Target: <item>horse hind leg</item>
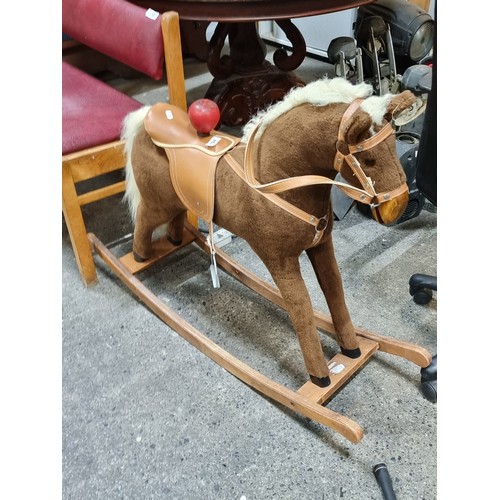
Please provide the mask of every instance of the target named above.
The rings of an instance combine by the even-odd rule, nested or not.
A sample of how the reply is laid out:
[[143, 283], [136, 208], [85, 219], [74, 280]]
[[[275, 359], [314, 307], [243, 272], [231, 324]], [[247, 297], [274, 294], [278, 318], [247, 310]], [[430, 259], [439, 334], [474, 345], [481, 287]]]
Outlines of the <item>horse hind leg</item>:
[[182, 243], [184, 226], [186, 217], [186, 212], [183, 212], [177, 216], [171, 221], [169, 225], [167, 234], [167, 238], [173, 245], [178, 246]]
[[185, 216], [185, 211], [178, 213], [174, 216], [166, 210], [154, 210], [146, 206], [141, 199], [137, 208], [137, 213], [135, 222], [133, 244], [133, 251], [134, 259], [138, 262], [143, 262], [149, 259], [153, 254], [153, 234], [156, 229], [164, 224], [168, 223], [166, 238], [174, 245], [180, 245], [182, 242], [182, 234]]
[[126, 196], [135, 226], [133, 250], [135, 261], [142, 262], [149, 259], [153, 253], [152, 239], [154, 231], [164, 224], [168, 224], [167, 237], [174, 245], [178, 245], [182, 242], [183, 228], [186, 209], [177, 196], [170, 181], [168, 164], [168, 160], [163, 149], [154, 146], [148, 133], [141, 126], [134, 137], [133, 146], [127, 160], [127, 185]]
[[133, 246], [133, 251], [134, 259], [138, 262], [143, 262], [152, 256], [153, 252], [152, 241], [153, 233], [156, 228], [164, 222], [157, 219], [157, 217], [152, 216], [152, 212], [147, 208], [141, 199], [137, 208], [134, 231]]
[[342, 279], [336, 260], [334, 252], [332, 240], [330, 236], [317, 246], [307, 249], [306, 252], [311, 262], [317, 278], [326, 300], [330, 312], [340, 348], [342, 353], [351, 358], [356, 358], [360, 356], [361, 352], [359, 348], [359, 343], [346, 305]]

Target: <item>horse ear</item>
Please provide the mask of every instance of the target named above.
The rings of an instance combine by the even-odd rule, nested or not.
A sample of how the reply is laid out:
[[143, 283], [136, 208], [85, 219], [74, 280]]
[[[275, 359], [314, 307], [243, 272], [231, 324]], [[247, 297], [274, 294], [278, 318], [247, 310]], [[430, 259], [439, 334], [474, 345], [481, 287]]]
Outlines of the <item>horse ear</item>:
[[407, 90], [395, 95], [390, 101], [387, 107], [386, 113], [384, 117], [387, 121], [391, 121], [392, 119], [396, 117], [403, 111], [412, 106], [416, 102], [416, 98], [414, 94], [408, 90]]
[[348, 144], [356, 144], [360, 142], [365, 138], [361, 135], [369, 135], [369, 131], [372, 124], [372, 120], [369, 114], [363, 111], [358, 110], [350, 117], [345, 125], [344, 130], [344, 135], [345, 139]]

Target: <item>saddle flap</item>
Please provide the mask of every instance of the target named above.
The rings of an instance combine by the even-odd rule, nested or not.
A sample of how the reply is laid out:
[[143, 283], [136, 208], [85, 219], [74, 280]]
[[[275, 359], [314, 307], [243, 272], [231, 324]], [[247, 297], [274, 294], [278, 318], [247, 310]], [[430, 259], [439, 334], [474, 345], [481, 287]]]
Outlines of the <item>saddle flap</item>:
[[173, 149], [166, 149], [167, 156], [170, 164], [170, 176], [176, 193], [184, 205], [190, 210], [207, 222], [211, 222], [213, 217], [215, 200], [215, 173], [219, 157], [208, 156], [195, 149], [179, 148]]
[[144, 125], [154, 144], [164, 148], [169, 162], [169, 168], [171, 180], [176, 193], [187, 209], [193, 212], [207, 222], [211, 222], [213, 217], [215, 198], [215, 173], [219, 158], [241, 141], [239, 138], [218, 132], [213, 132], [206, 136], [200, 136], [190, 122], [188, 114], [183, 110], [173, 105], [166, 103], [158, 103], [151, 107], [144, 121]]

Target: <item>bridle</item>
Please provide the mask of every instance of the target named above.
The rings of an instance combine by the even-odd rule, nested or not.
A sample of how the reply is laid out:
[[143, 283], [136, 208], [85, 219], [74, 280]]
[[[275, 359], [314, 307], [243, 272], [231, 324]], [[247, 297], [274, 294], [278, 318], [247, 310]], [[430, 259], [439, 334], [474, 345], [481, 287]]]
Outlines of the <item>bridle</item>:
[[341, 142], [345, 142], [344, 136], [346, 123], [362, 103], [363, 99], [359, 98], [352, 102], [344, 113], [340, 122], [336, 153], [333, 162], [333, 168], [339, 173], [345, 160], [361, 184], [361, 189], [342, 182], [336, 181], [324, 176], [316, 175], [308, 175], [292, 177], [262, 184], [255, 178], [253, 158], [255, 139], [259, 126], [256, 126], [249, 137], [246, 147], [245, 152], [243, 169], [230, 153], [226, 153], [225, 158], [233, 169], [249, 186], [286, 211], [313, 226], [316, 231], [312, 245], [318, 244], [328, 224], [329, 214], [319, 218], [300, 209], [277, 195], [282, 192], [301, 187], [316, 185], [334, 185], [341, 189], [345, 194], [354, 200], [370, 206], [372, 209], [385, 202], [397, 197], [409, 189], [405, 183], [391, 191], [377, 193], [372, 181], [364, 172], [354, 154], [371, 149], [389, 137], [394, 131], [390, 122], [383, 126], [379, 131], [369, 138], [355, 145], [348, 145], [348, 153], [344, 154], [338, 149]]
[[[350, 104], [344, 113], [339, 126], [337, 149], [333, 163], [334, 168], [339, 174], [344, 161], [346, 161], [353, 173], [364, 188], [360, 190], [344, 183], [336, 183], [336, 185], [350, 197], [373, 208], [402, 194], [408, 189], [405, 183], [393, 190], [380, 193], [377, 193], [370, 177], [366, 176], [354, 154], [371, 149], [382, 142], [395, 132], [390, 122], [386, 123], [377, 133], [365, 140], [354, 145], [349, 145], [345, 140], [345, 127], [347, 122], [362, 103], [363, 99], [357, 99]], [[349, 153], [343, 154], [339, 149], [340, 143], [344, 143], [348, 148]]]

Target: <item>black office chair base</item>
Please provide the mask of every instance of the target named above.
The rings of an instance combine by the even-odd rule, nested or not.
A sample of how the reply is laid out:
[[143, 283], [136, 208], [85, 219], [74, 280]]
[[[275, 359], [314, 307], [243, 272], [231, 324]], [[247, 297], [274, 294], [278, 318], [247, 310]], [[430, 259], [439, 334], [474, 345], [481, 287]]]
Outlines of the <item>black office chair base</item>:
[[409, 282], [409, 293], [413, 298], [414, 302], [420, 305], [427, 304], [431, 300], [433, 295], [432, 291], [437, 291], [437, 277], [424, 274], [416, 273], [411, 276]]

